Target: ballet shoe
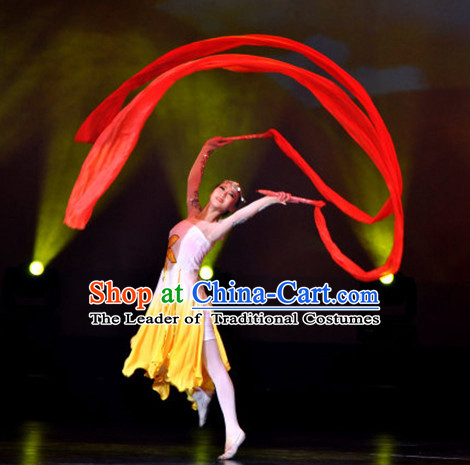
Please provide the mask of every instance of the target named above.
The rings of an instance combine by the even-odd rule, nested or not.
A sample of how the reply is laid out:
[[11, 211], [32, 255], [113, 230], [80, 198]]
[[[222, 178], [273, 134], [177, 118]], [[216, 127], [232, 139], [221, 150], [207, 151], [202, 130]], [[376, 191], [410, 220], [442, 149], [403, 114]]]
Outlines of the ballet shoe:
[[246, 437], [245, 432], [241, 431], [234, 442], [225, 450], [224, 454], [220, 455], [218, 458], [219, 461], [221, 461], [230, 459], [235, 456], [240, 446], [244, 441]]
[[208, 410], [209, 405], [212, 397], [207, 394], [203, 389], [197, 389], [193, 392], [192, 396], [196, 402], [198, 408], [199, 422], [199, 427], [203, 427], [206, 422]]

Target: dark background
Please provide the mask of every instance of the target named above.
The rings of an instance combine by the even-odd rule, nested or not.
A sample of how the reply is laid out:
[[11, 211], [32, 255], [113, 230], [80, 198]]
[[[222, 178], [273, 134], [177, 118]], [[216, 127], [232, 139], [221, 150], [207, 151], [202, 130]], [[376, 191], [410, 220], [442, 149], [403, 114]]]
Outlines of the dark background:
[[[1, 127], [0, 272], [2, 281], [1, 334], [3, 411], [5, 420], [32, 418], [77, 421], [154, 421], [157, 414], [178, 425], [193, 414], [179, 394], [162, 404], [143, 377], [123, 378], [120, 372], [134, 328], [90, 325], [87, 285], [94, 279], [113, 280], [117, 286], [155, 286], [165, 255], [168, 230], [184, 216], [184, 183], [193, 159], [207, 137], [262, 132], [273, 126], [289, 139], [333, 189], [374, 215], [387, 197], [383, 182], [354, 144], [314, 99], [286, 79], [270, 75], [241, 74], [218, 70], [186, 77], [168, 92], [147, 124], [127, 166], [99, 204], [86, 230], [76, 233], [61, 225], [67, 199], [89, 147], [73, 143], [74, 133], [90, 111], [120, 83], [165, 52], [192, 41], [228, 34], [262, 33], [289, 37], [320, 50], [358, 79], [370, 93], [393, 138], [404, 179], [405, 245], [400, 277], [384, 297], [381, 328], [330, 327], [222, 328], [238, 393], [241, 417], [252, 424], [279, 424], [306, 412], [306, 424], [315, 429], [395, 428], [460, 434], [458, 421], [468, 416], [469, 305], [468, 186], [470, 166], [467, 156], [470, 130], [470, 5], [465, 1], [328, 0], [310, 1], [106, 1], [56, 2], [4, 1], [0, 15], [2, 50], [0, 116]], [[332, 261], [318, 237], [309, 206], [288, 206], [269, 209], [231, 233], [213, 260], [220, 276], [231, 277], [241, 284], [274, 288], [282, 279], [296, 279], [310, 287], [329, 282], [333, 289], [363, 287]], [[239, 179], [249, 200], [256, 198], [256, 188], [280, 189], [318, 199], [304, 175], [268, 141], [256, 141], [222, 149], [208, 165], [203, 191], [207, 193], [219, 179]], [[347, 254], [368, 270], [384, 262], [391, 246], [392, 222], [377, 226], [358, 227], [330, 205], [324, 209], [334, 239]], [[38, 281], [26, 277], [22, 267], [35, 257], [48, 263], [47, 273]], [[309, 66], [286, 52], [245, 48], [247, 53], [261, 54]], [[121, 314], [128, 308], [114, 307], [101, 310]]]

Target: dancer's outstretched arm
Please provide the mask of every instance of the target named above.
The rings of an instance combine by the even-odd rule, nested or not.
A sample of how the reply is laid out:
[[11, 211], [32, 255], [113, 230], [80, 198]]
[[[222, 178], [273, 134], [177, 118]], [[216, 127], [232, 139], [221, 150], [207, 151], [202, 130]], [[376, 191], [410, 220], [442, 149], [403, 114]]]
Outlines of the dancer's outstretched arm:
[[197, 157], [188, 176], [187, 185], [187, 205], [188, 217], [194, 216], [200, 213], [202, 209], [199, 200], [199, 188], [202, 178], [205, 166], [210, 155], [215, 150], [232, 142], [232, 141], [222, 137], [215, 137], [210, 139], [205, 143]]
[[209, 228], [204, 232], [210, 241], [217, 241], [236, 225], [244, 222], [255, 215], [268, 206], [279, 203], [284, 204], [290, 199], [291, 195], [284, 192], [277, 192], [275, 196], [266, 196], [261, 198], [238, 210], [228, 217], [216, 223], [211, 224]]

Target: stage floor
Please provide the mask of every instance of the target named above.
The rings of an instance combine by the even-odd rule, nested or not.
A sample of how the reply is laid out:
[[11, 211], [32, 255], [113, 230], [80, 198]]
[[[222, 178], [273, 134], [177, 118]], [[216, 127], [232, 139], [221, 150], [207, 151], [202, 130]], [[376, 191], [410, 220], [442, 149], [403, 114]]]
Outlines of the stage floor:
[[[157, 418], [155, 424], [137, 425], [55, 424], [37, 421], [28, 421], [9, 427], [3, 427], [0, 443], [0, 463], [25, 465], [70, 464], [190, 464], [196, 465], [213, 464], [223, 448], [223, 437], [220, 432], [210, 427], [201, 429], [195, 428], [178, 429], [174, 427], [162, 428]], [[395, 434], [363, 432], [359, 433], [326, 433], [286, 430], [247, 430], [247, 439], [234, 459], [223, 462], [229, 464], [320, 464], [324, 465], [361, 464], [395, 465], [404, 464], [426, 464], [433, 465], [470, 463], [470, 444], [463, 439], [403, 438]]]

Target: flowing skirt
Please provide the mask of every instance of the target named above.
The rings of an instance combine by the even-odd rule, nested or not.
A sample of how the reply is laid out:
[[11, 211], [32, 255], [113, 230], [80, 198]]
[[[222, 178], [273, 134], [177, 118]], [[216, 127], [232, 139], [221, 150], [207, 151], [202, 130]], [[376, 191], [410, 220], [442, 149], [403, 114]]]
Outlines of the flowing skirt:
[[[157, 391], [164, 401], [170, 394], [170, 385], [174, 385], [180, 392], [186, 391], [189, 401], [193, 403], [193, 408], [197, 408], [191, 394], [197, 386], [207, 391], [214, 390], [214, 385], [202, 362], [202, 349], [204, 337], [204, 318], [209, 316], [208, 312], [195, 311], [191, 308], [196, 304], [190, 298], [181, 303], [161, 304], [160, 295], [155, 294], [146, 314], [154, 317], [161, 313], [165, 316], [179, 316], [179, 324], [143, 324], [131, 341], [131, 352], [124, 364], [123, 374], [128, 377], [132, 375], [136, 369], [145, 369], [145, 375], [153, 380], [153, 389]], [[213, 325], [214, 334], [218, 345], [222, 360], [228, 371], [230, 368], [224, 346], [216, 326]], [[184, 320], [185, 316], [190, 315], [194, 316], [198, 313], [202, 313], [199, 324], [186, 324]]]

